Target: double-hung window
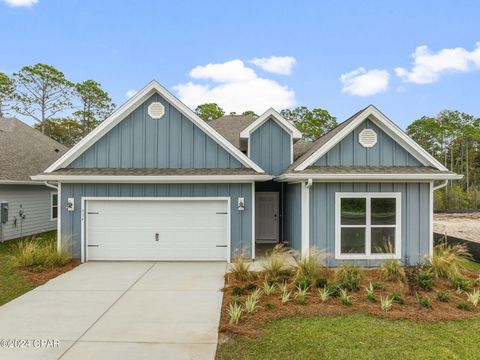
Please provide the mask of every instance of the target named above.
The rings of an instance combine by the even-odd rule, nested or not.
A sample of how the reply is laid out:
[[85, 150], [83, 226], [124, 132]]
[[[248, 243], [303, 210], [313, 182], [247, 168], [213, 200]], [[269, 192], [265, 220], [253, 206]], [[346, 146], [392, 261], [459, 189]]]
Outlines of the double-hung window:
[[394, 258], [401, 259], [401, 193], [346, 193], [338, 192], [336, 198], [335, 221], [336, 225], [335, 234], [335, 258], [340, 259], [383, 259]]
[[51, 193], [51, 220], [54, 220], [58, 218], [58, 194], [56, 193]]

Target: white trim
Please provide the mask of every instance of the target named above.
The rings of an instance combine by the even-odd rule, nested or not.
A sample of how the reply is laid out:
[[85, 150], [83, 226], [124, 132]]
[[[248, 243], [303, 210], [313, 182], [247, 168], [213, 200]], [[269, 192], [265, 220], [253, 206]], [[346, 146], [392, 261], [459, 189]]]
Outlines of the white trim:
[[292, 125], [289, 121], [285, 119], [282, 115], [272, 108], [271, 108], [266, 111], [240, 133], [240, 138], [244, 138], [249, 139], [251, 134], [261, 126], [265, 122], [270, 118], [271, 118], [288, 133], [289, 133], [293, 139], [298, 139], [302, 138], [302, 133]]
[[44, 171], [50, 173], [60, 168], [64, 168], [71, 163], [89, 148], [104, 135], [125, 118], [142, 103], [155, 93], [159, 94], [178, 110], [183, 114], [228, 152], [244, 165], [258, 172], [264, 172], [261, 168], [204, 121], [198, 117], [195, 113], [156, 81], [152, 81], [120, 107], [96, 128], [55, 162]]
[[309, 219], [310, 214], [309, 207], [309, 201], [310, 187], [308, 187], [307, 183], [303, 182], [301, 184], [301, 257], [304, 258], [309, 256], [309, 235], [310, 237], [309, 230]]
[[352, 173], [338, 174], [303, 174], [287, 173], [275, 178], [279, 181], [300, 180], [312, 178], [314, 180], [346, 180], [350, 181], [361, 180], [400, 180], [398, 181], [407, 180], [441, 180], [446, 179], [455, 180], [462, 179], [464, 175], [452, 174], [431, 174], [433, 173], [417, 174], [366, 174]]
[[72, 182], [91, 183], [95, 182], [134, 183], [171, 183], [175, 182], [182, 183], [189, 183], [196, 182], [200, 183], [219, 182], [251, 182], [252, 180], [265, 181], [273, 179], [275, 177], [268, 175], [186, 175], [174, 175], [170, 176], [166, 175], [156, 176], [140, 176], [130, 175], [126, 176], [106, 175], [68, 175], [40, 174], [32, 177], [41, 180], [54, 180], [66, 182]]
[[[81, 263], [88, 261], [86, 230], [86, 220], [85, 216], [87, 209], [88, 201], [161, 201], [226, 201], [227, 203], [228, 214], [227, 223], [227, 262], [231, 263], [231, 218], [232, 214], [231, 205], [231, 198], [223, 196], [221, 197], [81, 197]], [[195, 260], [188, 260], [191, 261], [200, 261], [203, 259], [197, 259]]]
[[368, 118], [389, 135], [397, 142], [418, 159], [424, 166], [431, 166], [439, 170], [446, 171], [449, 170], [445, 167], [413, 140], [396, 125], [376, 108], [372, 104], [359, 114], [346, 126], [322, 146], [295, 168], [296, 171], [300, 171], [305, 169], [313, 164], [338, 143]]
[[[51, 192], [50, 195], [50, 201], [51, 199], [50, 208], [50, 221], [58, 221], [59, 206], [58, 189], [57, 192]], [[53, 207], [54, 209], [53, 200], [53, 196], [56, 195], [57, 197], [57, 203], [56, 207], [57, 209], [57, 217], [55, 218], [53, 218]]]
[[[335, 259], [344, 260], [361, 260], [384, 259], [401, 259], [401, 247], [402, 243], [401, 238], [401, 193], [397, 192], [335, 192]], [[366, 225], [341, 225], [340, 221], [341, 215], [341, 198], [366, 198]], [[390, 225], [371, 225], [371, 198], [396, 198], [396, 223], [394, 226]], [[395, 228], [395, 254], [371, 254], [371, 235], [369, 230], [373, 227], [390, 227]], [[341, 254], [341, 227], [365, 227], [365, 254]]]
[[62, 248], [61, 235], [61, 215], [62, 211], [61, 202], [61, 183], [58, 183], [58, 202], [57, 202], [59, 206], [57, 220], [57, 251], [60, 252]]
[[41, 185], [45, 185], [43, 181], [24, 181], [6, 180], [0, 180], [0, 185], [37, 185], [35, 186]]
[[433, 257], [433, 241], [434, 243], [433, 234], [433, 198], [434, 192], [433, 181], [431, 181], [429, 187], [429, 257], [431, 261]]
[[255, 260], [255, 240], [256, 242], [255, 233], [255, 228], [256, 224], [255, 219], [255, 205], [256, 199], [255, 186], [255, 182], [252, 182], [252, 202], [251, 200], [252, 206], [251, 204], [252, 208], [252, 260]]

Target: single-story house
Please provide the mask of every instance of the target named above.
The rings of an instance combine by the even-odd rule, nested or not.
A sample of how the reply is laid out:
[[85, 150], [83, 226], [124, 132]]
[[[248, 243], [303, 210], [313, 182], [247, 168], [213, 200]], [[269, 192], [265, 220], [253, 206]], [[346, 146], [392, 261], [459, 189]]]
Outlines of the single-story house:
[[315, 142], [303, 141], [301, 133], [277, 112], [271, 108], [259, 117], [226, 116], [208, 124], [154, 80], [123, 105], [111, 116], [35, 179], [58, 186], [61, 210], [58, 225], [61, 242], [72, 242], [74, 256], [83, 260], [230, 260], [237, 256], [256, 257], [256, 246], [263, 243], [286, 243], [305, 257], [313, 247], [328, 254], [328, 265], [333, 266], [344, 260], [355, 260], [358, 265], [375, 266], [383, 259], [398, 258], [406, 264], [418, 262], [432, 254], [432, 201], [435, 182], [459, 178], [426, 152], [374, 106], [366, 107]]
[[30, 177], [44, 170], [66, 152], [67, 148], [26, 124], [15, 118], [0, 118], [0, 241], [3, 241], [52, 230], [57, 227], [58, 202], [56, 189], [47, 186], [41, 181], [32, 181]]

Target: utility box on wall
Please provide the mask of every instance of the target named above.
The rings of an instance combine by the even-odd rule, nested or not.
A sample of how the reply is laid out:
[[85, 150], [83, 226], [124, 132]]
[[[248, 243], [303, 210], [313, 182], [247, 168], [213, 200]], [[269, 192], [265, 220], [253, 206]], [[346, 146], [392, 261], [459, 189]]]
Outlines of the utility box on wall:
[[0, 223], [5, 224], [7, 221], [8, 223], [8, 203], [4, 202], [0, 203]]

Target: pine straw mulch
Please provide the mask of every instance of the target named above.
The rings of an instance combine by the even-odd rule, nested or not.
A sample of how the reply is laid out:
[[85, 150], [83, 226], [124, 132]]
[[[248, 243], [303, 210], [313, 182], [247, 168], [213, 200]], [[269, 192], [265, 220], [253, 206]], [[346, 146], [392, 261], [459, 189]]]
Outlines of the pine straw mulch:
[[30, 284], [35, 287], [45, 284], [48, 281], [62, 274], [71, 270], [80, 264], [80, 261], [76, 260], [72, 260], [62, 266], [54, 267], [45, 267], [41, 268], [31, 267], [17, 267], [16, 270], [17, 271], [26, 277], [29, 283]]
[[[277, 286], [273, 294], [268, 296], [262, 293], [259, 303], [253, 313], [249, 314], [244, 312], [238, 324], [234, 325], [228, 324], [229, 318], [227, 311], [233, 296], [232, 291], [235, 286], [243, 287], [248, 284], [254, 284], [261, 288], [264, 280], [261, 275], [256, 279], [244, 282], [234, 280], [231, 274], [226, 274], [226, 285], [223, 289], [224, 294], [220, 324], [220, 339], [227, 339], [238, 334], [245, 337], [254, 337], [263, 334], [263, 325], [270, 320], [287, 317], [305, 317], [338, 315], [356, 313], [365, 313], [389, 319], [401, 319], [427, 322], [468, 319], [480, 315], [480, 306], [469, 310], [461, 310], [456, 307], [457, 302], [465, 302], [467, 298], [465, 293], [458, 294], [455, 288], [446, 279], [436, 278], [433, 291], [424, 291], [406, 282], [390, 282], [383, 280], [381, 270], [377, 269], [365, 270], [359, 291], [348, 293], [354, 297], [353, 305], [349, 306], [341, 305], [339, 297], [333, 297], [323, 304], [318, 297], [316, 288], [311, 288], [305, 305], [298, 304], [294, 298], [295, 290], [290, 280], [290, 289], [293, 298], [286, 304], [281, 304], [280, 291]], [[398, 304], [394, 303], [390, 311], [386, 313], [380, 309], [380, 296], [385, 297], [393, 293], [403, 294], [404, 304]], [[364, 289], [370, 282], [380, 284], [382, 289], [375, 290], [376, 302], [370, 302], [366, 297]], [[418, 304], [417, 295], [421, 297], [429, 296], [432, 301], [432, 309], [423, 308]], [[334, 269], [324, 269], [322, 276], [332, 283], [334, 283]], [[449, 291], [450, 298], [448, 302], [442, 302], [437, 299], [438, 291]], [[464, 270], [461, 275], [473, 281], [479, 278], [479, 273]], [[246, 291], [240, 298], [243, 304], [245, 299], [252, 291]]]

